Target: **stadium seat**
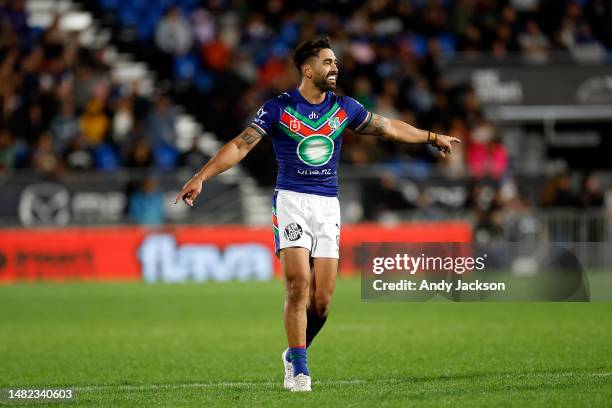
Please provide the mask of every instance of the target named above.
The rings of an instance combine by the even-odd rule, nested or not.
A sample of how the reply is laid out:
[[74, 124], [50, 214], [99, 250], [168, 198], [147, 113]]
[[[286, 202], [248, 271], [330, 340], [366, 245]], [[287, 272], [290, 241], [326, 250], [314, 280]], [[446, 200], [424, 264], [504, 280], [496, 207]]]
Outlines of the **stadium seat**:
[[147, 14], [139, 23], [137, 26], [138, 38], [143, 41], [149, 40], [154, 34], [156, 27], [157, 23], [161, 16], [161, 11], [159, 14], [157, 9], [154, 9]]
[[213, 82], [213, 75], [209, 72], [204, 70], [200, 70], [197, 74], [195, 80], [195, 84], [198, 90], [202, 92], [207, 92], [212, 88]]
[[294, 21], [289, 23], [285, 23], [282, 28], [280, 33], [280, 37], [284, 43], [289, 44], [294, 44], [297, 40], [299, 36], [300, 31], [298, 22]]
[[410, 39], [410, 46], [413, 53], [419, 58], [424, 58], [427, 54], [427, 41], [425, 37], [420, 35], [413, 35]]
[[120, 23], [125, 26], [136, 26], [140, 24], [141, 20], [141, 15], [137, 9], [128, 4], [129, 5], [123, 5], [119, 10], [118, 14]]
[[189, 54], [184, 56], [175, 58], [174, 67], [174, 76], [179, 79], [191, 79], [196, 76], [199, 68], [199, 60], [195, 55]]
[[119, 155], [115, 148], [108, 143], [102, 143], [94, 149], [94, 155], [95, 165], [97, 169], [104, 171], [112, 171], [121, 168], [121, 164]]
[[438, 38], [442, 51], [445, 57], [450, 57], [455, 56], [457, 39], [455, 35], [451, 34], [441, 34]]
[[173, 169], [175, 166], [179, 157], [179, 152], [175, 147], [162, 142], [155, 145], [153, 149], [153, 159], [155, 166], [161, 169], [168, 170]]
[[100, 2], [99, 3], [102, 8], [106, 10], [115, 10], [117, 9], [120, 2], [119, 0], [100, 0]]

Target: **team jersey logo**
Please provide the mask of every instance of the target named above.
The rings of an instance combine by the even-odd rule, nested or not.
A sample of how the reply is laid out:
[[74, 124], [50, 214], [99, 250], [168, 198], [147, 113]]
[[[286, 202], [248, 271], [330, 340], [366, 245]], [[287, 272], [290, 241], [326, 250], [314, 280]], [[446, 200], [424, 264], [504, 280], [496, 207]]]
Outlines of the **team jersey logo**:
[[295, 119], [290, 121], [290, 130], [293, 132], [299, 132], [299, 131], [301, 127], [300, 121], [297, 119]]
[[303, 139], [298, 143], [297, 150], [297, 155], [301, 161], [310, 166], [321, 166], [327, 164], [333, 155], [334, 149], [334, 143], [332, 139], [326, 136], [315, 134]]
[[335, 130], [339, 128], [340, 126], [340, 121], [338, 117], [337, 116], [333, 116], [335, 117], [329, 119], [329, 125], [331, 129]]

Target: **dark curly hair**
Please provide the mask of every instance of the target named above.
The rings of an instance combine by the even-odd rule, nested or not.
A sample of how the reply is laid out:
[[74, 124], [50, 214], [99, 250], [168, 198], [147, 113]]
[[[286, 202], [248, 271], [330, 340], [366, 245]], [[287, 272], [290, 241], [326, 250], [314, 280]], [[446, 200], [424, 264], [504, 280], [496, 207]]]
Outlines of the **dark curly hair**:
[[293, 55], [293, 61], [298, 71], [301, 72], [301, 67], [308, 58], [318, 55], [319, 51], [323, 49], [331, 49], [330, 39], [327, 37], [319, 39], [302, 42], [296, 49]]

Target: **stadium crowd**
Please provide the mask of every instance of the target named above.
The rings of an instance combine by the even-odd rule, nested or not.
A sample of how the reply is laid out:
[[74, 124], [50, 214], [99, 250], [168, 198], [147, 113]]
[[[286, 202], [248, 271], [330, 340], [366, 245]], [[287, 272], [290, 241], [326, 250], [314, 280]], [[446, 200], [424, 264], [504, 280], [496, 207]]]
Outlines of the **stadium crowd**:
[[181, 154], [176, 147], [175, 113], [173, 105], [167, 95], [160, 93], [150, 99], [139, 96], [138, 83], [120, 86], [112, 81], [110, 69], [104, 59], [104, 49], [88, 49], [79, 45], [78, 38], [59, 29], [58, 19], [45, 31], [27, 27], [27, 17], [21, 1], [11, 1], [1, 7], [2, 29], [0, 51], [0, 102], [2, 115], [0, 119], [0, 169], [15, 168], [31, 168], [45, 174], [52, 174], [66, 170], [95, 170], [110, 171], [124, 166], [169, 169], [189, 163], [194, 153], [192, 150]]
[[[542, 62], [554, 50], [565, 50], [579, 59], [604, 61], [612, 47], [612, 15], [608, 1], [482, 0], [445, 1], [435, 0], [397, 1], [383, 0], [330, 2], [314, 1], [306, 5], [280, 0], [254, 1], [209, 1], [206, 8], [197, 7], [196, 2], [179, 0], [163, 14], [150, 36], [161, 56], [162, 69], [175, 79], [191, 79], [197, 88], [196, 97], [191, 97], [191, 107], [210, 129], [226, 140], [234, 136], [248, 121], [252, 112], [267, 99], [291, 87], [296, 81], [296, 73], [289, 56], [296, 43], [318, 35], [329, 35], [340, 62], [339, 92], [354, 96], [368, 109], [391, 117], [403, 119], [420, 127], [449, 133], [466, 141], [448, 167], [456, 174], [480, 178], [486, 175], [496, 178], [506, 175], [512, 163], [492, 124], [483, 119], [478, 99], [469, 87], [451, 88], [445, 79], [441, 67], [444, 61], [460, 51], [466, 55], [489, 54], [499, 59], [518, 53], [529, 61]], [[400, 158], [429, 165], [437, 160], [434, 152], [427, 149], [402, 148], [394, 144], [377, 143], [367, 138], [348, 135], [343, 146], [343, 162], [357, 164], [379, 163]], [[269, 147], [253, 154], [259, 159], [254, 167], [274, 174]], [[138, 9], [138, 1], [129, 5], [117, 5], [120, 22], [126, 10]], [[202, 104], [202, 96], [211, 102]], [[146, 30], [141, 40], [146, 42]]]
[[[612, 42], [612, 17], [610, 1], [524, 0], [398, 1], [382, 0], [295, 3], [287, 1], [100, 0], [93, 10], [114, 15], [116, 26], [137, 28], [137, 48], [143, 50], [160, 75], [172, 84], [170, 95], [160, 92], [150, 99], [139, 96], [138, 83], [120, 86], [113, 82], [102, 49], [81, 48], [76, 36], [60, 31], [57, 21], [44, 30], [28, 26], [23, 0], [0, 1], [0, 110], [0, 170], [11, 168], [32, 168], [48, 175], [66, 170], [113, 170], [124, 166], [167, 170], [184, 165], [196, 167], [207, 158], [195, 145], [183, 154], [177, 149], [174, 100], [183, 104], [223, 141], [236, 135], [265, 100], [295, 85], [298, 75], [289, 58], [292, 48], [301, 40], [319, 35], [329, 35], [340, 62], [339, 92], [353, 96], [370, 110], [426, 128], [456, 136], [464, 141], [449, 160], [437, 167], [437, 154], [428, 146], [397, 146], [346, 132], [341, 161], [359, 166], [377, 163], [408, 162], [425, 174], [435, 167], [448, 175], [502, 180], [513, 174], [512, 161], [494, 125], [483, 117], [478, 99], [470, 87], [449, 88], [440, 65], [459, 51], [469, 56], [486, 53], [498, 59], [517, 53], [534, 62], [545, 60], [552, 50], [565, 50], [581, 59], [609, 59]], [[275, 173], [270, 143], [262, 143], [245, 162], [264, 183], [272, 185]]]

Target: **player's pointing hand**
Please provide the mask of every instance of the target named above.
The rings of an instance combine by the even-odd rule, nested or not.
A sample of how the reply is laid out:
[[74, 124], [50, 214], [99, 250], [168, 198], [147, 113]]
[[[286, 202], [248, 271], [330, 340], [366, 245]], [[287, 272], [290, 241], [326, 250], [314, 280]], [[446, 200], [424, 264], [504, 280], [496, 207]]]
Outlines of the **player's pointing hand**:
[[202, 189], [202, 181], [194, 176], [184, 185], [182, 189], [178, 194], [175, 199], [175, 205], [181, 199], [188, 205], [192, 207], [195, 200], [200, 193]]
[[446, 157], [446, 154], [452, 154], [452, 145], [455, 143], [461, 143], [461, 140], [455, 137], [440, 134], [436, 134], [436, 139], [432, 144], [437, 147], [440, 152], [441, 157]]

